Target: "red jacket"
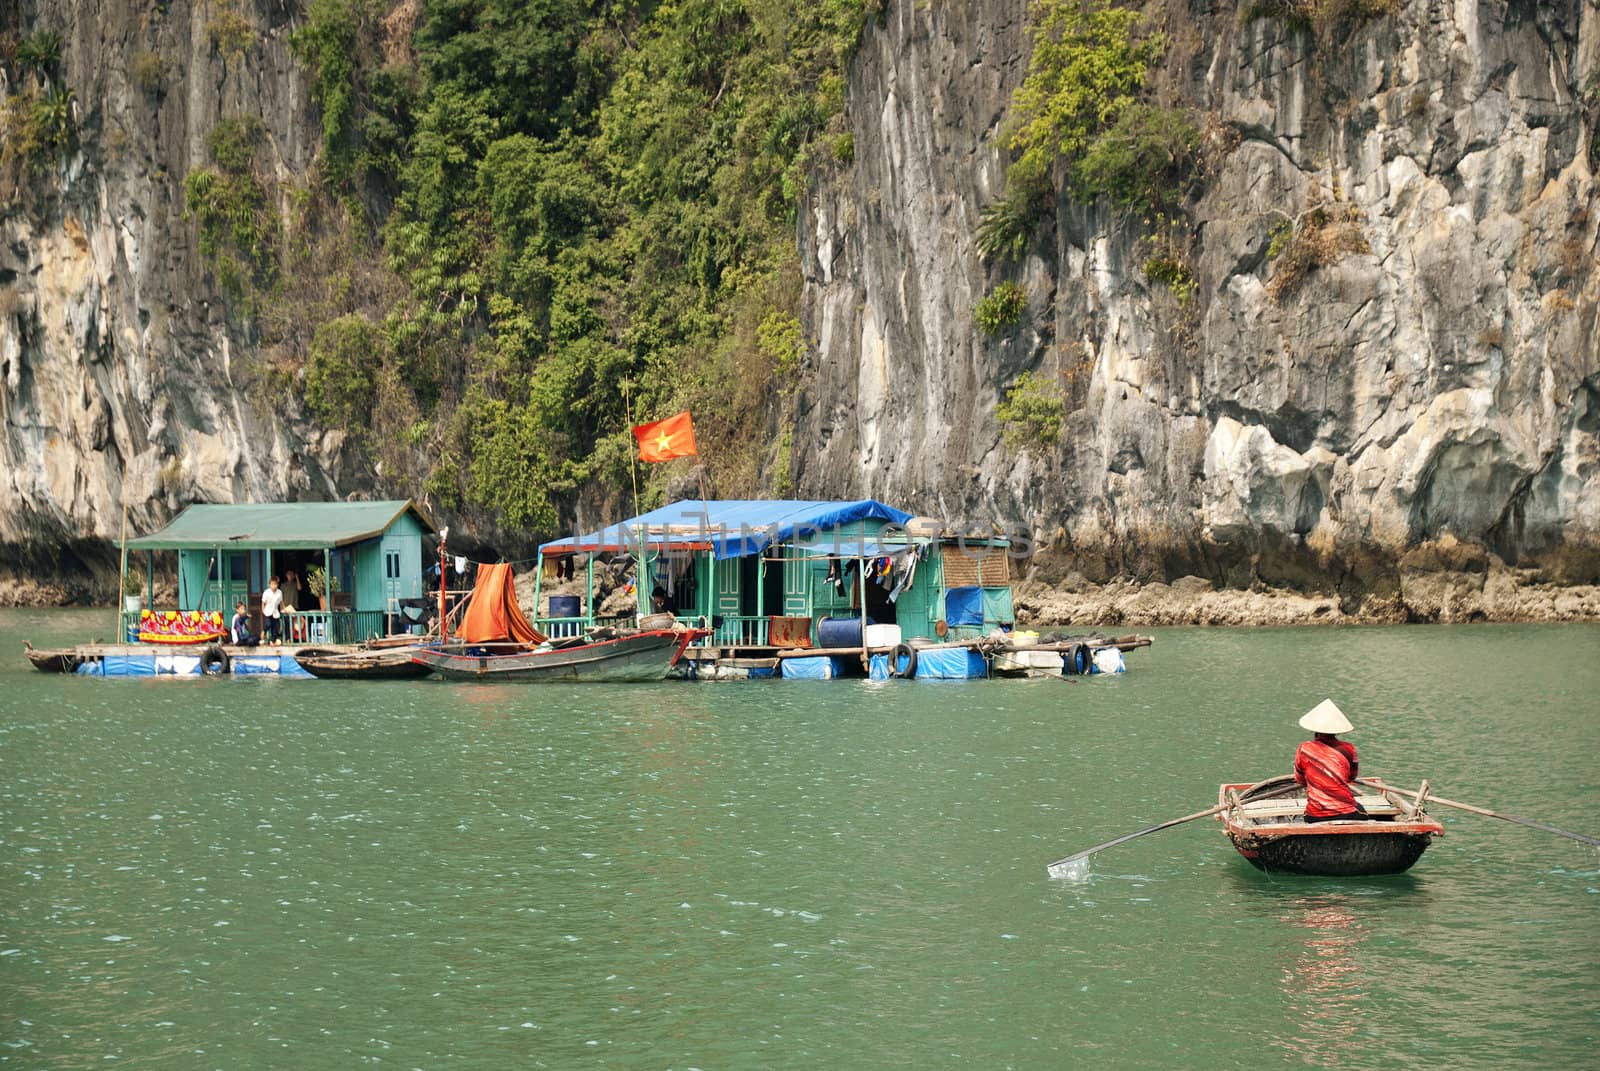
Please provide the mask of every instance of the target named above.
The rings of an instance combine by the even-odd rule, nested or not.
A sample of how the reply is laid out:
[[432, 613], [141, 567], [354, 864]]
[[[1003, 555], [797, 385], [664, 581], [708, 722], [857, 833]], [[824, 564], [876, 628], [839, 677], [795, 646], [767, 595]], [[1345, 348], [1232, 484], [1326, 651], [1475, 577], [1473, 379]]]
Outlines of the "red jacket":
[[1306, 816], [1323, 817], [1353, 813], [1358, 809], [1350, 784], [1357, 776], [1358, 765], [1356, 748], [1344, 740], [1330, 744], [1314, 739], [1300, 744], [1294, 761], [1294, 775], [1297, 782], [1307, 787]]

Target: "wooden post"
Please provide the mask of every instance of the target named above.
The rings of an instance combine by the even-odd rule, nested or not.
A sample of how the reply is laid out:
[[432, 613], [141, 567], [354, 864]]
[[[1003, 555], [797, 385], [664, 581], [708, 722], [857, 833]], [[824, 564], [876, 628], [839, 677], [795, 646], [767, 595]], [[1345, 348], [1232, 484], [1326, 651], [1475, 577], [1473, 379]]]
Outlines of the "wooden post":
[[713, 550], [708, 553], [706, 558], [707, 572], [706, 594], [705, 599], [706, 623], [711, 633], [710, 637], [714, 645], [717, 641], [716, 628], [714, 619], [716, 607], [716, 573], [715, 540], [714, 535], [711, 539]]
[[126, 493], [124, 487], [123, 494], [121, 516], [121, 559], [119, 569], [119, 580], [115, 597], [116, 617], [116, 643], [126, 643], [126, 633], [122, 623], [125, 604], [124, 597], [127, 563], [127, 516]]
[[586, 573], [585, 621], [587, 626], [593, 627], [595, 618], [594, 595], [594, 568], [595, 554], [591, 553], [588, 558]]
[[537, 620], [541, 613], [540, 602], [544, 557], [542, 550], [539, 550], [537, 560], [534, 597], [534, 607], [535, 627], [537, 627]]
[[448, 532], [448, 525], [440, 531], [439, 616], [441, 644], [448, 641], [448, 629], [446, 595], [447, 560], [446, 543]]
[[861, 662], [863, 670], [870, 674], [870, 656], [868, 651], [866, 631], [867, 625], [867, 606], [866, 602], [867, 590], [865, 571], [865, 541], [864, 536], [858, 544], [858, 575], [860, 610], [860, 624]]
[[324, 629], [323, 642], [334, 642], [335, 638], [334, 619], [334, 579], [331, 568], [331, 548], [324, 547], [324, 592], [323, 597], [325, 601], [324, 612]]

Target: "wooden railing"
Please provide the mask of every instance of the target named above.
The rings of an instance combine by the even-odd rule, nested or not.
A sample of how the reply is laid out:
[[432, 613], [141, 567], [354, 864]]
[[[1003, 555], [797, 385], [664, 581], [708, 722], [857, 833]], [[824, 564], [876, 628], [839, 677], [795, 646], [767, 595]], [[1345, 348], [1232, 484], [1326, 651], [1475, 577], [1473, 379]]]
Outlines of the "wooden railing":
[[718, 646], [741, 647], [766, 646], [768, 642], [769, 618], [765, 616], [746, 616], [722, 615], [713, 618], [711, 644]]
[[283, 624], [286, 635], [283, 642], [294, 644], [314, 644], [325, 643], [338, 644], [359, 643], [385, 633], [385, 614], [381, 611], [299, 611], [284, 615]]
[[536, 617], [531, 620], [534, 627], [547, 636], [553, 638], [560, 638], [583, 635], [591, 628], [611, 626], [616, 627], [632, 627], [636, 620], [634, 614], [624, 615], [603, 615], [592, 617]]

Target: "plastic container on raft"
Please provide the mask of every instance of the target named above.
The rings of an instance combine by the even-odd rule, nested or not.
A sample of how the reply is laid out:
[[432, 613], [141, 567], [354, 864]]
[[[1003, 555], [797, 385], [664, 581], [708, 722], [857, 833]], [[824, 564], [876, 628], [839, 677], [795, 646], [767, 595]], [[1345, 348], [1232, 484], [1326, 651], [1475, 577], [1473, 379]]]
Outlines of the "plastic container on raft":
[[898, 624], [869, 624], [865, 631], [865, 644], [869, 649], [890, 648], [896, 647], [903, 642], [902, 630]]
[[831, 680], [845, 675], [846, 669], [844, 659], [831, 656], [784, 658], [781, 664], [781, 678], [789, 679]]
[[[817, 627], [818, 647], [823, 649], [856, 648], [862, 646], [862, 620], [858, 617], [825, 617], [819, 620]], [[869, 617], [865, 620], [869, 628], [876, 623]]]
[[1097, 674], [1120, 674], [1126, 671], [1125, 663], [1121, 650], [1115, 647], [1106, 647], [1095, 651], [1093, 658], [1093, 664], [1092, 673]]

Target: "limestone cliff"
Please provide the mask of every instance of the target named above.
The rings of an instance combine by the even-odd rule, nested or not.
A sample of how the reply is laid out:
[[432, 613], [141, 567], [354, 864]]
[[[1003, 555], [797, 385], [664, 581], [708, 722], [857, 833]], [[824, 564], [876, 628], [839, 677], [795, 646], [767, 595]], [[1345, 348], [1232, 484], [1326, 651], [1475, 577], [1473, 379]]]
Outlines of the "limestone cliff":
[[[1272, 18], [1245, 19], [1234, 2], [1145, 5], [1170, 42], [1162, 90], [1204, 116], [1221, 149], [1191, 214], [1194, 293], [1186, 303], [1144, 277], [1143, 221], [1063, 199], [1020, 273], [1029, 305], [1015, 335], [993, 342], [974, 328], [972, 307], [1001, 274], [981, 261], [974, 240], [979, 210], [999, 195], [1005, 167], [999, 132], [1028, 50], [1023, 0], [992, 4], [897, 4], [864, 43], [851, 79], [855, 167], [813, 199], [800, 226], [817, 363], [794, 431], [798, 483], [803, 491], [879, 495], [935, 512], [1027, 528], [1051, 544], [1056, 566], [1095, 577], [1200, 575], [1233, 585], [1286, 583], [1383, 601], [1441, 536], [1483, 546], [1532, 577], [1591, 584], [1600, 570], [1600, 279], [1595, 272], [1600, 219], [1592, 157], [1597, 115], [1580, 90], [1600, 67], [1600, 6], [1588, 0], [1407, 0], [1395, 15], [1308, 32]], [[1348, 253], [1291, 287], [1274, 284], [1273, 235], [1321, 207], [1353, 230]], [[1007, 447], [995, 411], [1004, 391], [1024, 370], [1050, 377], [1067, 401], [1059, 440]]]
[[[1106, 207], [1060, 200], [1019, 270], [982, 262], [973, 243], [981, 209], [1000, 195], [1007, 166], [999, 135], [1029, 58], [1025, 1], [892, 0], [865, 32], [848, 80], [854, 161], [819, 178], [798, 219], [809, 339], [789, 451], [798, 493], [883, 496], [923, 512], [1024, 528], [1047, 545], [1045, 576], [1176, 578], [1339, 591], [1347, 608], [1397, 598], [1407, 571], [1435, 567], [1482, 579], [1509, 563], [1533, 578], [1592, 583], [1600, 572], [1600, 281], [1594, 271], [1600, 228], [1593, 164], [1600, 107], [1600, 4], [1592, 0], [1403, 0], [1395, 14], [1307, 31], [1224, 0], [1149, 0], [1146, 13], [1170, 42], [1156, 91], [1205, 120], [1212, 167], [1184, 212], [1194, 291], [1185, 301], [1144, 274], [1149, 228]], [[206, 161], [206, 139], [225, 115], [261, 120], [260, 168], [280, 218], [291, 220], [320, 143], [319, 115], [286, 41], [305, 6], [296, 0], [25, 0], [0, 6], [0, 44], [47, 27], [62, 36], [54, 83], [72, 88], [73, 146], [35, 172], [0, 172], [0, 569], [67, 582], [108, 561], [127, 503], [130, 529], [148, 531], [188, 501], [360, 495], [381, 478], [284, 388], [305, 339], [263, 328], [218, 289], [184, 208], [183, 177]], [[1024, 371], [1056, 386], [1065, 400], [1060, 435], [1016, 447], [1004, 441], [996, 406]], [[1321, 213], [1349, 233], [1346, 252], [1287, 286], [1277, 238]], [[974, 304], [1008, 274], [1028, 295], [1022, 326], [995, 340], [974, 328]], [[21, 93], [11, 62], [1, 72], [0, 102]]]
[[230, 327], [220, 294], [199, 255], [195, 226], [184, 218], [183, 177], [205, 159], [205, 137], [223, 115], [255, 115], [263, 121], [266, 170], [283, 176], [304, 174], [319, 138], [317, 120], [286, 44], [290, 4], [262, 3], [246, 51], [232, 52], [218, 36], [217, 5], [200, 0], [139, 4], [84, 2], [45, 4], [24, 0], [0, 10], [0, 31], [15, 39], [43, 29], [61, 36], [55, 80], [73, 91], [74, 145], [40, 173], [21, 170], [34, 162], [18, 161], [0, 193], [0, 410], [0, 567], [51, 582], [55, 595], [85, 595], [120, 534], [124, 502], [132, 532], [151, 530], [188, 502], [331, 496], [361, 489], [361, 473], [334, 473], [341, 433], [313, 427], [282, 390], [270, 409], [262, 404], [263, 356], [247, 316]]

